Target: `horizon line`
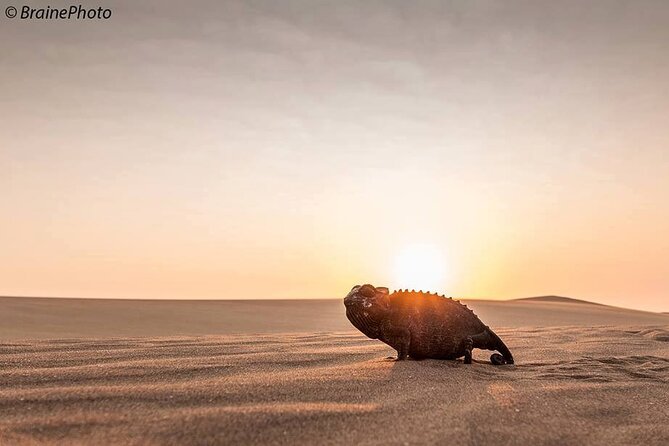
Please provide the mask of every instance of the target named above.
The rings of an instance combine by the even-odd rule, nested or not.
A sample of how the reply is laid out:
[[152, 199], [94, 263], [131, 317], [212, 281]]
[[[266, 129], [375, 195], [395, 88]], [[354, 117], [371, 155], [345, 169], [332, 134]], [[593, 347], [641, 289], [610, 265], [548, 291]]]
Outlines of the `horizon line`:
[[[39, 296], [17, 295], [0, 295], [0, 299], [37, 299], [86, 300], [109, 301], [176, 302], [217, 302], [224, 301], [241, 302], [248, 301], [252, 302], [285, 301], [316, 301], [339, 300], [344, 299], [337, 297], [284, 298], [197, 298], [165, 298], [119, 297], [108, 298], [102, 297], [60, 296]], [[587, 304], [605, 307], [650, 313], [657, 314], [669, 314], [669, 311], [656, 311], [605, 304], [584, 299], [553, 294], [540, 295], [514, 298], [504, 298], [496, 299], [492, 298], [462, 297], [452, 297], [457, 300], [474, 301], [499, 302], [506, 302], [523, 301], [549, 303]], [[549, 300], [558, 298], [561, 300]]]

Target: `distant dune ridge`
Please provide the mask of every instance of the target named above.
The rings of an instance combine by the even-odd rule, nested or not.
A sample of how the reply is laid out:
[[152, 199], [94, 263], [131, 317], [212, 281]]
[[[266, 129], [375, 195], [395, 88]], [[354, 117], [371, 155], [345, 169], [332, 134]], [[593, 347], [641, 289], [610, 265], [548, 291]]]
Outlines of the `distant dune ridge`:
[[597, 305], [606, 306], [602, 304], [585, 300], [568, 297], [552, 295], [547, 295], [545, 296], [539, 296], [523, 298], [515, 299], [513, 300], [518, 301], [523, 301], [546, 302], [569, 303], [584, 304], [593, 305]]
[[506, 341], [518, 363], [514, 366], [491, 366], [488, 352], [474, 350], [475, 364], [434, 360], [395, 362], [384, 359], [395, 352], [390, 347], [361, 335], [348, 324], [341, 301], [125, 301], [0, 298], [0, 444], [137, 444], [175, 445], [190, 444], [357, 444], [368, 445], [393, 444], [596, 445], [669, 445], [669, 315], [560, 300], [468, 301], [468, 305]]
[[[41, 339], [83, 337], [157, 336], [328, 331], [339, 331], [353, 329], [344, 314], [343, 299], [277, 300], [133, 300], [55, 298], [0, 297], [0, 339]], [[618, 308], [559, 296], [543, 296], [507, 301], [485, 300], [463, 300], [487, 324], [494, 327], [642, 324], [648, 325], [668, 323], [666, 314]]]

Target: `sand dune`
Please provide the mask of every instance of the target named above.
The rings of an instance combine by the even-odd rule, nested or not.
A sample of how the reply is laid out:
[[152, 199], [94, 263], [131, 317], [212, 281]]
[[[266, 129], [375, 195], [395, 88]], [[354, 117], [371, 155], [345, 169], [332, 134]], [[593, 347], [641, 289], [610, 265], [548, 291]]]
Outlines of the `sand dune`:
[[514, 301], [535, 302], [541, 302], [564, 303], [573, 303], [591, 305], [603, 305], [603, 304], [592, 302], [585, 300], [567, 297], [562, 296], [550, 295], [545, 296], [537, 296], [524, 298], [514, 299]]
[[[0, 297], [0, 339], [29, 339], [192, 335], [251, 333], [273, 333], [351, 330], [351, 325], [345, 317], [342, 299], [304, 300], [207, 301], [78, 299], [26, 298]], [[491, 301], [483, 300], [464, 300], [489, 326], [503, 327], [582, 325], [660, 325], [669, 323], [669, 315], [624, 309], [601, 305], [582, 305], [576, 301], [556, 302], [540, 300]]]
[[[340, 323], [342, 309], [329, 302], [311, 304], [320, 309], [333, 305], [331, 318], [300, 324], [304, 319], [287, 317], [295, 313], [294, 303], [256, 306], [255, 324], [266, 318], [266, 326], [246, 324], [253, 330], [293, 323], [290, 333], [242, 334], [196, 336], [170, 335], [169, 330], [204, 330], [208, 327], [173, 326], [174, 321], [186, 324], [187, 317], [174, 315], [166, 323], [157, 317], [169, 313], [164, 308], [149, 318], [151, 330], [168, 334], [160, 337], [127, 337], [119, 313], [109, 312], [110, 321], [96, 329], [84, 308], [74, 315], [62, 308], [38, 337], [49, 337], [48, 328], [63, 334], [66, 324], [55, 317], [60, 315], [88, 326], [69, 328], [75, 334], [98, 333], [97, 338], [25, 340], [33, 333], [15, 325], [25, 322], [15, 304], [14, 313], [3, 311], [3, 341], [0, 345], [0, 444], [370, 444], [406, 444], [667, 445], [669, 439], [669, 316], [573, 303], [484, 303], [476, 309], [511, 347], [517, 362], [515, 366], [490, 366], [487, 352], [475, 351], [475, 364], [434, 360], [395, 362], [384, 359], [394, 351], [380, 342], [367, 339], [343, 324], [345, 331], [327, 331]], [[549, 326], [570, 316], [575, 322], [567, 326]], [[224, 323], [233, 318], [223, 310], [214, 302]], [[238, 303], [227, 305], [227, 310], [250, 308]], [[106, 337], [112, 327], [120, 333], [117, 337]], [[216, 329], [241, 329], [236, 325]], [[201, 313], [199, 321], [210, 320]]]

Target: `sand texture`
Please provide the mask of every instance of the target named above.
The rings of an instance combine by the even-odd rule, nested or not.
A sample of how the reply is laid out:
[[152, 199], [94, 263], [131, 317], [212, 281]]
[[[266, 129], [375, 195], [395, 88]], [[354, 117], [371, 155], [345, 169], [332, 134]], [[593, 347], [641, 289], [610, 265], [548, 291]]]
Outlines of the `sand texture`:
[[[669, 445], [669, 316], [582, 304], [525, 302], [517, 306], [512, 303], [482, 304], [475, 308], [509, 345], [518, 364], [511, 366], [491, 366], [488, 352], [476, 350], [474, 364], [433, 360], [394, 362], [384, 358], [395, 353], [388, 347], [347, 328], [340, 312], [320, 331], [294, 324], [292, 333], [180, 335], [154, 325], [161, 336], [130, 337], [119, 325], [118, 337], [108, 337], [106, 324], [94, 338], [46, 339], [47, 331], [40, 332], [37, 340], [30, 340], [3, 312], [5, 336], [0, 347], [0, 444], [141, 444], [162, 445], [203, 444], [303, 444], [624, 445]], [[276, 308], [257, 311], [256, 318], [266, 317], [271, 331], [276, 331], [270, 320], [276, 317]], [[571, 312], [575, 324], [555, 326]], [[585, 314], [591, 316], [590, 326], [578, 322]], [[515, 314], [515, 323], [498, 324]], [[346, 331], [328, 331], [341, 323]], [[80, 331], [95, 335], [92, 325]]]

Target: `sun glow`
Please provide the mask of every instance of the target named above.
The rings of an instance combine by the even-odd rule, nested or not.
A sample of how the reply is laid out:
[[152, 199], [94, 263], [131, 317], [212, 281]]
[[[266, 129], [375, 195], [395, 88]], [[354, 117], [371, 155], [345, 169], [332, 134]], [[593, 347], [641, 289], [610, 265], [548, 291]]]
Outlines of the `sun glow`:
[[395, 259], [395, 279], [397, 288], [406, 288], [427, 291], [439, 291], [443, 289], [446, 273], [446, 266], [443, 255], [438, 249], [431, 245], [425, 244], [413, 244], [407, 246], [399, 252]]

